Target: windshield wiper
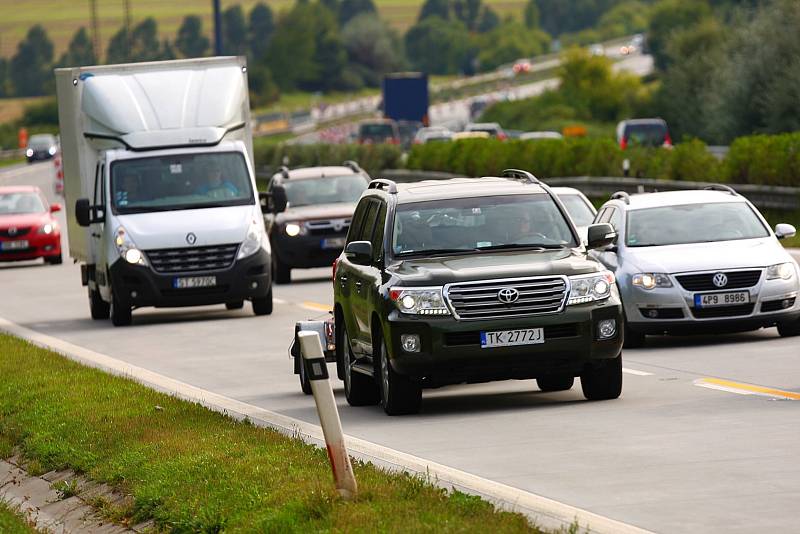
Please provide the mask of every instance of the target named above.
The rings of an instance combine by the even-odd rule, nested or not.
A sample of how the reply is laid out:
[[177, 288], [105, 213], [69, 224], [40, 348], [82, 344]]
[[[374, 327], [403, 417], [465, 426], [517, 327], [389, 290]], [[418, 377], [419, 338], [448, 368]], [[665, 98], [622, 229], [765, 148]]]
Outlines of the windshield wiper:
[[424, 249], [418, 250], [402, 251], [396, 254], [398, 256], [423, 255], [422, 254], [432, 255], [439, 254], [464, 253], [473, 252], [478, 249], [452, 248], [441, 248], [437, 249]]
[[507, 244], [501, 244], [483, 247], [479, 247], [475, 250], [485, 251], [509, 249], [552, 250], [565, 248], [565, 245], [559, 244], [532, 244], [511, 243]]

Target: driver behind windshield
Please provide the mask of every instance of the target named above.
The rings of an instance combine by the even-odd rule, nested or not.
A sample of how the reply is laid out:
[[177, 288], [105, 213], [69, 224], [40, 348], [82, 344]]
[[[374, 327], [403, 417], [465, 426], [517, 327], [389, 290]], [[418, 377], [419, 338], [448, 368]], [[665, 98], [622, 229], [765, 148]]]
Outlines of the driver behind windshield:
[[239, 193], [239, 189], [231, 182], [223, 177], [222, 169], [220, 165], [212, 162], [206, 169], [205, 180], [196, 190], [197, 194], [221, 199], [238, 197]]

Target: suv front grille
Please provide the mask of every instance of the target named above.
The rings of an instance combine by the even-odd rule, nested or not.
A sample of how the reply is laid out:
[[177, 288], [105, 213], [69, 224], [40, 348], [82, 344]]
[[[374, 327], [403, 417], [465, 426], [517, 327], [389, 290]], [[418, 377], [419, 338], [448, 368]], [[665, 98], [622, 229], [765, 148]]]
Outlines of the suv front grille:
[[307, 230], [310, 235], [342, 235], [346, 234], [351, 223], [351, 219], [346, 219], [319, 220], [307, 221], [305, 224]]
[[155, 271], [165, 273], [178, 273], [216, 270], [228, 268], [233, 263], [239, 244], [227, 244], [221, 245], [198, 247], [152, 250], [146, 251], [147, 257]]
[[695, 318], [703, 319], [704, 318], [717, 318], [741, 316], [750, 315], [754, 308], [754, 303], [708, 308], [691, 308], [692, 313]]
[[[564, 306], [567, 296], [567, 282], [564, 276], [501, 280], [489, 280], [471, 283], [457, 283], [448, 286], [445, 291], [446, 297], [455, 313], [457, 319], [470, 320], [529, 316], [559, 312]], [[499, 290], [509, 288], [518, 291], [520, 297], [513, 303], [505, 303], [498, 299]]]
[[758, 270], [732, 271], [722, 271], [727, 278], [727, 284], [722, 287], [716, 286], [713, 282], [714, 276], [718, 273], [714, 272], [698, 274], [680, 275], [676, 277], [681, 286], [688, 291], [716, 291], [730, 289], [750, 288], [756, 285], [760, 281], [762, 270]]

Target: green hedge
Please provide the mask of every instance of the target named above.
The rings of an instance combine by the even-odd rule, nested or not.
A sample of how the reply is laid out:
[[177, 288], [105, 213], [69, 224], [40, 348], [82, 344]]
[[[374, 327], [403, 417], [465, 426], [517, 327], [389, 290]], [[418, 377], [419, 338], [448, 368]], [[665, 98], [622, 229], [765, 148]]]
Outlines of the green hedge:
[[725, 160], [725, 173], [729, 181], [733, 183], [790, 186], [800, 186], [800, 133], [772, 135], [760, 135], [738, 138], [731, 144], [730, 151]]
[[402, 154], [400, 148], [394, 145], [344, 145], [324, 144], [302, 145], [270, 144], [256, 139], [254, 146], [254, 155], [256, 167], [274, 169], [283, 164], [293, 167], [321, 165], [338, 165], [347, 160], [354, 160], [371, 175], [376, 175], [383, 169], [402, 167]]

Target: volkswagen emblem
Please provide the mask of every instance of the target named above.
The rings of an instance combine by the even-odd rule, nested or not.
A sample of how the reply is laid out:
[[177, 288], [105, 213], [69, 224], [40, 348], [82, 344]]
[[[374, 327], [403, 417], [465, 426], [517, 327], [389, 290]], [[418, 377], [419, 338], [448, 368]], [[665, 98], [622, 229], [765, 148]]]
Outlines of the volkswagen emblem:
[[333, 220], [332, 223], [334, 231], [339, 232], [343, 230], [344, 228], [344, 221], [342, 220]]
[[189, 232], [186, 236], [186, 242], [191, 245], [195, 244], [197, 240], [197, 236], [193, 233]]
[[519, 291], [514, 288], [507, 287], [499, 290], [497, 297], [500, 302], [507, 304], [511, 304], [515, 302], [519, 299]]
[[16, 235], [18, 231], [19, 230], [15, 227], [10, 227], [8, 230], [8, 235], [12, 237]]
[[713, 283], [716, 287], [721, 288], [725, 287], [728, 283], [728, 278], [725, 274], [720, 272], [715, 274], [712, 279]]

